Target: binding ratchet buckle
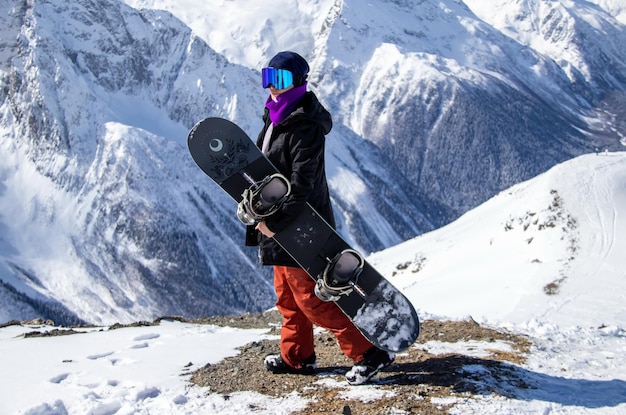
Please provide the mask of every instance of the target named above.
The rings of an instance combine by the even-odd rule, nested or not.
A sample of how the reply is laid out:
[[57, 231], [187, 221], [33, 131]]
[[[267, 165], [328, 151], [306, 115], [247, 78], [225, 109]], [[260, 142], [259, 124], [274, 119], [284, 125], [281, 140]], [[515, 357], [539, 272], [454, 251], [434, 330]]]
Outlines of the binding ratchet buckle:
[[254, 183], [242, 193], [242, 199], [237, 208], [237, 216], [241, 222], [247, 225], [253, 225], [276, 212], [287, 197], [291, 191], [291, 184], [283, 174], [275, 173], [264, 178], [262, 181]]
[[337, 301], [341, 295], [348, 295], [354, 290], [365, 299], [366, 293], [357, 284], [359, 276], [363, 269], [365, 262], [363, 258], [357, 251], [350, 249], [346, 249], [337, 254], [334, 258], [328, 259], [328, 263], [323, 271], [318, 277], [314, 291], [317, 297], [324, 301]]

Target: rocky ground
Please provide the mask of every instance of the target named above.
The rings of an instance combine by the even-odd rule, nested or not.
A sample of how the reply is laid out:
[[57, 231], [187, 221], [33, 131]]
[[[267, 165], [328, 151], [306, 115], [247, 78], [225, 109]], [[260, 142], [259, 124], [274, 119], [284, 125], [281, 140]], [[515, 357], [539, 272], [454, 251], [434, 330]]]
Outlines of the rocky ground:
[[[527, 338], [502, 331], [483, 327], [473, 321], [422, 321], [420, 337], [415, 345], [399, 355], [393, 365], [378, 374], [368, 386], [349, 386], [343, 376], [353, 363], [341, 353], [332, 335], [322, 330], [316, 335], [317, 373], [313, 376], [271, 374], [264, 369], [263, 360], [265, 356], [278, 350], [278, 337], [282, 318], [278, 312], [270, 311], [265, 313], [215, 317], [191, 320], [166, 316], [163, 319], [241, 328], [270, 328], [269, 334], [276, 334], [276, 339], [250, 343], [240, 349], [240, 354], [212, 365], [208, 365], [191, 373], [191, 383], [207, 389], [207, 393], [220, 393], [226, 398], [238, 392], [255, 391], [261, 394], [279, 397], [296, 393], [308, 400], [310, 405], [300, 414], [318, 413], [374, 415], [389, 414], [420, 414], [425, 415], [446, 414], [454, 402], [480, 395], [498, 395], [512, 398], [516, 390], [529, 387], [517, 365], [524, 362], [532, 345]], [[471, 356], [471, 346], [466, 346], [467, 353], [436, 354], [429, 352], [427, 342], [434, 341], [449, 343], [473, 341], [490, 343], [500, 341], [510, 345], [510, 351], [504, 351], [500, 348], [489, 349], [489, 355], [485, 357]], [[43, 332], [35, 331], [27, 333], [26, 337], [67, 335], [78, 333], [72, 329], [65, 328]], [[129, 326], [160, 324], [161, 319], [151, 322], [137, 322]], [[123, 328], [127, 325], [113, 325], [109, 329]], [[255, 408], [242, 408], [242, 413], [247, 413]], [[19, 324], [21, 322], [10, 322], [4, 325]], [[362, 388], [370, 388], [365, 394]], [[474, 368], [469, 373], [467, 367]]]
[[[310, 400], [310, 405], [301, 413], [364, 414], [421, 414], [426, 415], [445, 414], [454, 400], [448, 398], [470, 398], [476, 395], [493, 394], [511, 397], [516, 389], [527, 387], [514, 364], [522, 364], [532, 345], [528, 339], [505, 332], [482, 327], [472, 320], [456, 322], [448, 321], [425, 321], [422, 325], [422, 332], [416, 346], [399, 355], [393, 365], [378, 375], [369, 387], [374, 389], [366, 394], [349, 394], [352, 389], [364, 386], [349, 386], [343, 378], [352, 362], [342, 355], [332, 335], [326, 332], [319, 333], [316, 337], [316, 351], [319, 368], [315, 376], [287, 375], [272, 375], [264, 369], [262, 363], [265, 355], [278, 350], [278, 340], [266, 340], [249, 344], [243, 347], [240, 354], [213, 365], [208, 365], [194, 372], [191, 379], [194, 384], [207, 388], [207, 392], [222, 394], [226, 397], [237, 392], [252, 391], [267, 395], [284, 396], [295, 392]], [[511, 345], [511, 351], [493, 350], [489, 356], [479, 358], [461, 354], [432, 354], [422, 345], [433, 340], [452, 343], [473, 340], [485, 342], [503, 341]], [[271, 333], [278, 335], [281, 319], [276, 311], [261, 314], [203, 319], [197, 322], [245, 328], [271, 328]], [[462, 369], [469, 366], [481, 369], [469, 373]]]

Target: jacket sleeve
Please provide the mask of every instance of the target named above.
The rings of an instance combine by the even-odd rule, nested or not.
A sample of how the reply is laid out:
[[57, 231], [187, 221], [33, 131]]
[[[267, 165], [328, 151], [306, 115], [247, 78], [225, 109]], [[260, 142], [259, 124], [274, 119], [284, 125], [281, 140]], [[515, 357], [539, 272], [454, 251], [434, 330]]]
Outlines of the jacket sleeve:
[[283, 204], [280, 210], [265, 220], [267, 227], [274, 232], [279, 232], [285, 229], [303, 210], [310, 195], [315, 189], [316, 177], [323, 159], [325, 135], [320, 125], [316, 123], [307, 123], [294, 131], [289, 138], [289, 152], [291, 159], [291, 194]]

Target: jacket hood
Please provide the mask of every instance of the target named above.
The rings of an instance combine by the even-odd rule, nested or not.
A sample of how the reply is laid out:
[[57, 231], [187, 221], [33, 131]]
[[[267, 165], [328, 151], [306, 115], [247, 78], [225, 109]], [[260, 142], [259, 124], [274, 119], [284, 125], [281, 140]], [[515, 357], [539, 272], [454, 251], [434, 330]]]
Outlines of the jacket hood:
[[306, 118], [319, 124], [322, 128], [325, 135], [329, 134], [332, 128], [332, 118], [330, 114], [326, 109], [319, 101], [315, 94], [308, 90], [298, 104], [296, 109], [283, 121], [286, 123], [298, 120], [296, 119]]

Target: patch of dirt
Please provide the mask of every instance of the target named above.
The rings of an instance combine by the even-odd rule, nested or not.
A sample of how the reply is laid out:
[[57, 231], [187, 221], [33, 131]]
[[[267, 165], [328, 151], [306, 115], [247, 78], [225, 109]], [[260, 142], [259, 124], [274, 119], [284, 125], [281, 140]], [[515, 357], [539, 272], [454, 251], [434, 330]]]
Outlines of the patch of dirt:
[[[263, 360], [266, 355], [278, 351], [278, 340], [265, 340], [248, 344], [240, 349], [240, 354], [213, 365], [208, 365], [192, 373], [191, 382], [199, 386], [208, 388], [208, 392], [221, 394], [226, 397], [237, 392], [252, 391], [276, 397], [289, 395], [295, 391], [310, 402], [308, 407], [299, 414], [322, 413], [345, 414], [421, 414], [425, 415], [446, 414], [453, 402], [444, 405], [439, 398], [451, 398], [466, 399], [476, 395], [493, 394], [512, 397], [517, 389], [530, 387], [523, 381], [522, 370], [515, 366], [524, 362], [532, 344], [527, 338], [506, 332], [483, 327], [472, 321], [424, 321], [422, 325], [422, 331], [416, 345], [398, 355], [394, 363], [375, 377], [371, 383], [377, 391], [379, 398], [373, 401], [365, 402], [347, 397], [344, 393], [363, 386], [349, 386], [343, 376], [353, 363], [341, 353], [331, 333], [323, 332], [315, 337], [318, 369], [314, 376], [292, 375], [273, 375], [264, 369]], [[472, 340], [486, 342], [503, 341], [510, 345], [511, 351], [493, 350], [489, 356], [480, 358], [461, 354], [449, 354], [437, 355], [429, 352], [425, 343], [435, 341], [452, 343]], [[233, 317], [217, 317], [194, 321], [205, 323], [245, 328], [271, 328], [270, 334], [278, 335], [282, 318], [277, 311]]]

